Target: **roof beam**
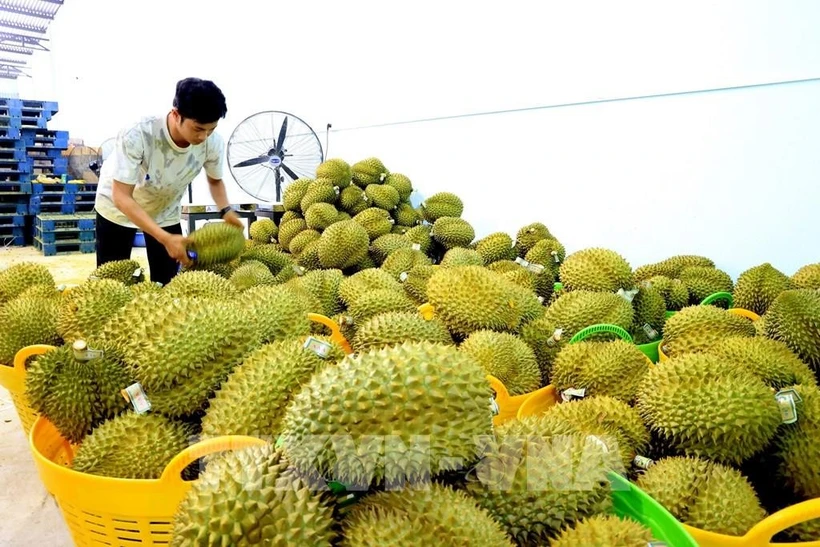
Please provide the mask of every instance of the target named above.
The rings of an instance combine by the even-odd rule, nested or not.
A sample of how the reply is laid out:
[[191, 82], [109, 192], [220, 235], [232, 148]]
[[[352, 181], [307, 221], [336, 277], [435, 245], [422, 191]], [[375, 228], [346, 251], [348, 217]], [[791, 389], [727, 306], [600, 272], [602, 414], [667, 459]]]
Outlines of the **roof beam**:
[[0, 65], [7, 65], [26, 66], [27, 62], [28, 61], [22, 60], [18, 60], [6, 58], [0, 58]]
[[15, 16], [4, 15], [0, 9], [0, 26], [12, 29], [36, 33], [45, 34], [48, 27], [48, 21], [40, 25], [36, 25], [16, 20]]
[[11, 79], [16, 79], [20, 76], [31, 77], [19, 68], [19, 67], [8, 65], [9, 64], [0, 63], [0, 78]]
[[17, 46], [0, 43], [0, 51], [22, 55], [33, 55], [33, 50]]
[[25, 54], [31, 54], [32, 50], [45, 51], [50, 51], [40, 42], [49, 41], [44, 38], [8, 32], [4, 32], [0, 31], [0, 45], [7, 46], [11, 46], [28, 50], [30, 51]]
[[9, 3], [5, 1], [0, 0], [0, 11], [22, 15], [46, 19], [49, 20], [53, 20], [55, 14], [34, 8], [15, 5]]

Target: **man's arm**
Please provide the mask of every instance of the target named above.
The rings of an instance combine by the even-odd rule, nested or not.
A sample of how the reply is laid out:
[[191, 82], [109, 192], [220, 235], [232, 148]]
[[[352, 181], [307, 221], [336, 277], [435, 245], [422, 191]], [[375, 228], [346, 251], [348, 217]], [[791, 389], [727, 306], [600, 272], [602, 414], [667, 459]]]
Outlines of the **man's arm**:
[[[208, 180], [210, 193], [217, 207], [221, 210], [230, 205], [227, 196], [226, 188], [222, 179], [213, 178], [209, 175], [206, 175]], [[234, 211], [229, 211], [223, 218], [228, 223], [244, 229], [244, 226], [239, 217]]]
[[188, 266], [192, 263], [187, 255], [186, 239], [182, 236], [167, 232], [152, 219], [133, 198], [134, 186], [114, 180], [112, 193], [114, 205], [145, 233], [151, 236], [164, 246], [170, 256], [184, 265]]

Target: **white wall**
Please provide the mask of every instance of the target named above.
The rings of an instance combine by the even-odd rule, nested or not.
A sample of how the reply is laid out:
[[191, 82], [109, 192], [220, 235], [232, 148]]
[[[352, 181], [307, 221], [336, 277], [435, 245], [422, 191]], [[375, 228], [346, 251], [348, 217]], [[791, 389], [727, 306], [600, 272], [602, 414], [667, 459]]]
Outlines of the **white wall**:
[[[814, 83], [550, 109], [358, 130], [350, 128], [403, 120], [803, 78], [820, 77], [820, 4], [811, 0], [770, 2], [765, 0], [690, 1], [671, 8], [668, 2], [573, 3], [543, 2], [412, 2], [272, 2], [242, 0], [205, 6], [202, 0], [145, 1], [69, 0], [59, 13], [51, 34], [53, 54], [35, 58], [34, 80], [20, 84], [21, 96], [59, 100], [61, 112], [51, 125], [96, 145], [136, 117], [168, 110], [176, 80], [189, 75], [215, 79], [228, 96], [229, 117], [220, 124], [226, 139], [239, 121], [259, 110], [290, 110], [307, 121], [325, 143], [324, 125], [332, 123], [329, 154], [353, 161], [375, 154], [391, 169], [407, 174], [424, 195], [443, 190], [458, 192], [466, 202], [465, 215], [482, 235], [499, 229], [514, 233], [522, 224], [543, 220], [571, 251], [592, 245], [616, 248], [635, 266], [679, 253], [707, 254], [734, 277], [747, 267], [768, 261], [789, 274], [804, 263], [819, 261], [820, 224], [817, 220], [820, 130], [820, 84]], [[230, 189], [233, 201], [248, 200], [240, 190]], [[198, 192], [194, 201], [207, 200], [207, 190]]]

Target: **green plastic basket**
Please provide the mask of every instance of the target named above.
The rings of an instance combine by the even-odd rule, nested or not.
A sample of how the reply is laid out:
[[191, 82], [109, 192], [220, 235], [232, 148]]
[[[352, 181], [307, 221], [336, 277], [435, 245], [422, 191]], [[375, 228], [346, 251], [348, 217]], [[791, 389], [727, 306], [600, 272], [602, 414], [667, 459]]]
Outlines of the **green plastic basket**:
[[729, 308], [733, 307], [733, 295], [728, 292], [719, 292], [711, 294], [702, 300], [700, 305], [709, 305], [719, 301], [723, 301], [727, 302]]
[[661, 341], [658, 340], [653, 342], [637, 345], [638, 349], [648, 357], [653, 363], [657, 363], [659, 360], [659, 346]]
[[614, 334], [626, 341], [632, 343], [634, 338], [624, 329], [618, 325], [610, 324], [596, 324], [587, 327], [577, 332], [569, 341], [570, 344], [580, 342], [593, 335], [603, 333], [609, 333]]

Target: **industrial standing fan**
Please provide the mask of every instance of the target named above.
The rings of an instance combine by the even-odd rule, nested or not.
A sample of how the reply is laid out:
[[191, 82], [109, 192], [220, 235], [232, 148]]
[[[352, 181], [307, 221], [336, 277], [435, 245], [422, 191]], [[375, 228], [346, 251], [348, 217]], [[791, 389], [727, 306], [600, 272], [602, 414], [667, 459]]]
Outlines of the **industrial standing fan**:
[[103, 142], [99, 148], [95, 148], [84, 146], [74, 146], [68, 156], [68, 175], [73, 179], [81, 179], [93, 183], [98, 181], [102, 165], [113, 150], [116, 140], [115, 138], [109, 138]]
[[232, 176], [243, 191], [265, 203], [281, 204], [283, 191], [288, 184], [299, 178], [315, 178], [316, 169], [324, 160], [322, 145], [317, 135], [309, 125], [295, 115], [278, 111], [263, 111], [246, 118], [234, 130], [227, 143], [227, 162]]

